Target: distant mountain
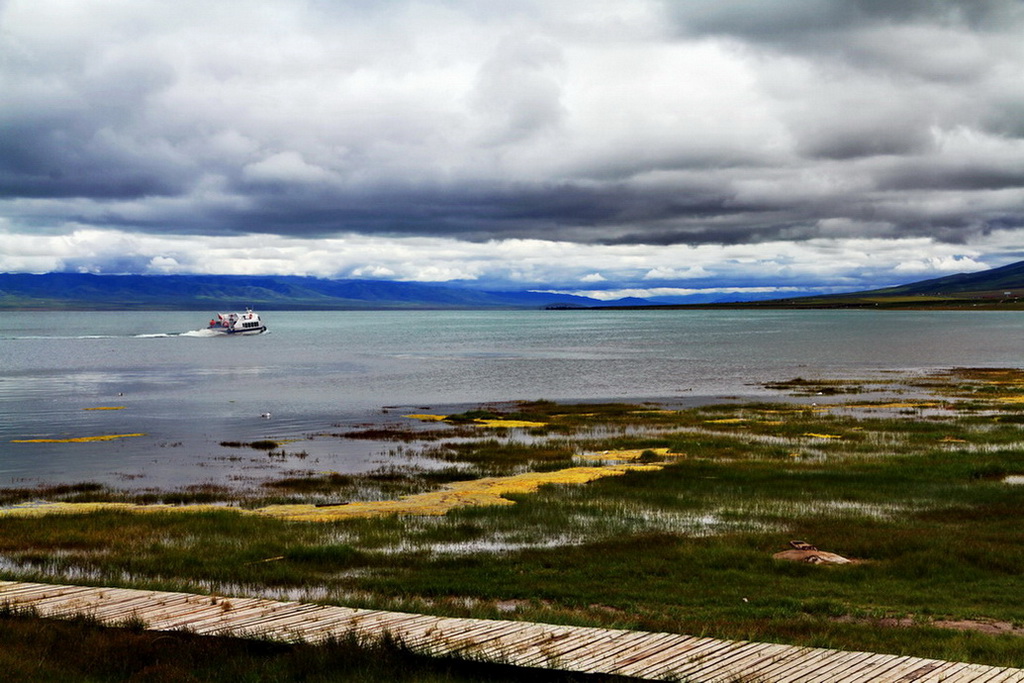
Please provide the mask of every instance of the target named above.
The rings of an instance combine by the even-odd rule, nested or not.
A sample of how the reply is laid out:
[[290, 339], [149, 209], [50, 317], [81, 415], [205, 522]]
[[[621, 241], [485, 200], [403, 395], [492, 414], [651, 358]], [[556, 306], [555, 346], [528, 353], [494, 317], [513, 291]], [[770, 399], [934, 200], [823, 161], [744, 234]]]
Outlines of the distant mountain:
[[1004, 266], [979, 272], [957, 274], [861, 293], [879, 295], [942, 295], [970, 293], [976, 295], [1003, 295], [1007, 292], [1024, 294], [1024, 260]]
[[[699, 295], [684, 302], [667, 301], [656, 296], [646, 300], [645, 307], [664, 309], [738, 308], [799, 309], [850, 308], [955, 309], [985, 309], [1024, 310], [1024, 261], [984, 271], [946, 276], [878, 289], [837, 294], [806, 295], [783, 298], [767, 298], [771, 294], [759, 294], [742, 301], [724, 297], [714, 300], [718, 295]], [[630, 308], [636, 307], [614, 303], [617, 307]]]
[[734, 305], [748, 307], [801, 308], [911, 308], [916, 309], [939, 308], [979, 308], [1024, 309], [1024, 261], [979, 272], [957, 274], [878, 289], [840, 294], [802, 297], [753, 302]]
[[102, 275], [71, 273], [0, 274], [0, 309], [93, 309], [112, 310], [135, 309], [225, 310], [251, 305], [256, 308], [284, 310], [407, 309], [446, 309], [596, 307], [611, 303], [579, 296], [526, 292], [488, 292], [450, 286], [370, 280], [332, 280], [293, 276], [161, 275]]

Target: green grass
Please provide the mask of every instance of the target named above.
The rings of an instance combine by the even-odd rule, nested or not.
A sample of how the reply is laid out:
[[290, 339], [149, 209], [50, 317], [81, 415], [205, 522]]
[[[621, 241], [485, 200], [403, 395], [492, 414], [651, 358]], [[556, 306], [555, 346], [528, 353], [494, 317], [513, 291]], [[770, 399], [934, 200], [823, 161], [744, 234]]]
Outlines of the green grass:
[[[437, 472], [398, 469], [363, 475], [319, 475], [274, 481], [242, 503], [250, 505], [273, 498], [330, 501], [357, 495], [394, 496], [439, 486], [458, 478], [566, 466], [573, 454], [621, 448], [665, 448], [681, 456], [658, 471], [631, 473], [578, 486], [551, 486], [515, 498], [515, 506], [458, 509], [443, 517], [355, 519], [327, 524], [293, 523], [223, 512], [134, 514], [106, 512], [70, 517], [0, 518], [0, 577], [312, 599], [340, 604], [441, 614], [671, 631], [1017, 666], [1024, 660], [1024, 637], [938, 627], [950, 619], [1023, 625], [1024, 557], [1024, 487], [1002, 483], [1002, 476], [1024, 472], [1024, 439], [1016, 406], [997, 399], [1019, 393], [1020, 372], [956, 372], [927, 379], [932, 392], [987, 396], [970, 411], [855, 408], [817, 412], [785, 404], [712, 406], [675, 412], [617, 404], [565, 406], [544, 401], [515, 405], [507, 412], [550, 424], [550, 435], [501, 436], [484, 429], [476, 438], [430, 439], [421, 450], [454, 464]], [[858, 561], [846, 566], [811, 566], [772, 559], [795, 538]], [[97, 496], [111, 493], [88, 485], [54, 490], [53, 497]]]

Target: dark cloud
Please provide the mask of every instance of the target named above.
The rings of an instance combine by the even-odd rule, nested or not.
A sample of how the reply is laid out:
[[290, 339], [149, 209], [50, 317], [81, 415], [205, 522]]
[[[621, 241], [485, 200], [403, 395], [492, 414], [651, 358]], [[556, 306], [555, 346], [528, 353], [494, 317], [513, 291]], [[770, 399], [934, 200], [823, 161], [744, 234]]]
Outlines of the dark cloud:
[[242, 15], [216, 4], [188, 3], [172, 14], [149, 2], [117, 6], [88, 3], [62, 19], [42, 0], [7, 4], [0, 11], [6, 54], [0, 66], [0, 212], [13, 226], [97, 225], [151, 233], [220, 235], [258, 233], [315, 238], [347, 233], [446, 236], [467, 240], [530, 238], [598, 244], [737, 244], [818, 238], [927, 236], [952, 243], [1021, 223], [1024, 177], [1024, 96], [1020, 84], [1024, 11], [1020, 2], [743, 0], [612, 4], [599, 18], [592, 3], [524, 4], [513, 11], [490, 4], [318, 3], [260, 0]]

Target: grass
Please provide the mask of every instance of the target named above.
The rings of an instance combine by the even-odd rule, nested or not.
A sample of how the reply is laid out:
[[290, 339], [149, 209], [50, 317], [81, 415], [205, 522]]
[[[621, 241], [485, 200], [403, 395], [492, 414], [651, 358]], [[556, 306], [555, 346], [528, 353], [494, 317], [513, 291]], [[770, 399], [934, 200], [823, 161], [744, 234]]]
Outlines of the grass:
[[[1003, 483], [1003, 477], [1024, 472], [1021, 404], [1005, 400], [1023, 392], [1024, 372], [972, 369], [910, 380], [889, 390], [932, 394], [920, 404], [837, 396], [831, 406], [801, 406], [790, 403], [713, 406], [683, 410], [648, 405], [523, 403], [503, 411], [487, 407], [488, 419], [546, 423], [545, 430], [479, 429], [477, 437], [428, 438], [421, 451], [449, 464], [438, 471], [396, 469], [363, 475], [319, 474], [270, 482], [242, 504], [393, 497], [437, 489], [450, 482], [600, 461], [602, 451], [630, 448], [662, 468], [600, 479], [584, 485], [548, 485], [532, 493], [506, 493], [513, 506], [457, 508], [442, 516], [387, 516], [313, 524], [239, 515], [223, 508], [185, 515], [169, 511], [141, 515], [110, 511], [51, 517], [0, 517], [0, 578], [311, 599], [346, 605], [441, 614], [670, 631], [1016, 666], [1024, 660], [1024, 637], [986, 633], [980, 627], [994, 622], [1021, 633], [1024, 609], [1015, 598], [1023, 590], [1024, 534], [1019, 523], [1024, 487]], [[845, 566], [815, 566], [772, 559], [795, 538], [857, 561]], [[114, 492], [87, 483], [48, 491], [50, 498], [95, 498]], [[205, 491], [209, 496], [231, 498], [228, 491]], [[32, 492], [6, 492], [8, 502]], [[661, 458], [659, 448], [683, 457]], [[953, 620], [969, 627], [944, 627]]]

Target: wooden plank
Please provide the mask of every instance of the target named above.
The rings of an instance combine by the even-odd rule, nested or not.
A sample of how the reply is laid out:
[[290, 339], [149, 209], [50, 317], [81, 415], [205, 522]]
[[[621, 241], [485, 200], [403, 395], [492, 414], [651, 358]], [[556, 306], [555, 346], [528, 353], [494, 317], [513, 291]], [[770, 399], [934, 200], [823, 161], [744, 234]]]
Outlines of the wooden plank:
[[643, 662], [639, 662], [634, 666], [626, 667], [623, 671], [629, 671], [628, 675], [639, 678], [658, 676], [662, 676], [669, 671], [673, 663], [678, 663], [684, 656], [699, 656], [700, 652], [708, 647], [714, 640], [701, 637], [692, 637], [647, 658]]
[[504, 622], [504, 629], [500, 628], [479, 639], [472, 647], [464, 650], [467, 654], [471, 650], [475, 654], [497, 659], [501, 661], [512, 662], [516, 646], [521, 643], [531, 642], [544, 635], [544, 630], [537, 625], [529, 622]]
[[[629, 649], [616, 654], [609, 667], [618, 675], [626, 675], [625, 671], [639, 666], [653, 657], [680, 646], [685, 642], [694, 639], [691, 637], [668, 633], [648, 633], [646, 638]], [[556, 653], [559, 648], [552, 648]], [[553, 666], [548, 668], [557, 668]]]
[[851, 654], [857, 654], [817, 648], [801, 647], [795, 647], [791, 652], [779, 657], [775, 661], [763, 664], [758, 673], [767, 680], [778, 681], [784, 681], [788, 683], [809, 683], [800, 679], [817, 678], [848, 661]]
[[529, 622], [522, 622], [526, 626], [521, 626], [498, 637], [489, 639], [486, 643], [463, 650], [464, 654], [473, 654], [475, 658], [520, 665], [520, 661], [528, 659], [532, 657], [533, 648], [549, 641], [550, 629], [531, 628]]
[[796, 683], [825, 683], [836, 680], [841, 677], [844, 681], [848, 678], [852, 678], [854, 672], [871, 660], [879, 656], [875, 653], [868, 652], [820, 650], [828, 655], [806, 667], [802, 662], [792, 661], [787, 663], [795, 672], [786, 678]]
[[369, 638], [366, 634], [360, 635], [354, 632], [353, 617], [350, 613], [337, 611], [343, 609], [325, 605], [325, 611], [316, 615], [310, 615], [305, 623], [289, 626], [288, 640], [299, 640], [310, 643], [317, 643], [345, 636], [351, 633], [356, 635], [356, 637]]
[[525, 652], [522, 661], [524, 666], [540, 666], [540, 662], [545, 662], [543, 668], [556, 668], [547, 664], [554, 659], [561, 661], [571, 660], [579, 656], [581, 651], [600, 646], [617, 638], [617, 633], [604, 633], [598, 628], [562, 626], [559, 631], [553, 631], [543, 640], [538, 640], [534, 642], [529, 650]]
[[960, 663], [958, 669], [953, 673], [948, 675], [943, 680], [947, 680], [951, 683], [988, 683], [1001, 672], [998, 668], [989, 666], [967, 663]]
[[695, 658], [681, 658], [670, 663], [670, 670], [674, 676], [682, 678], [689, 678], [699, 674], [701, 678], [710, 680], [720, 677], [729, 671], [726, 664], [741, 653], [749, 644], [742, 641], [725, 641], [725, 646], [717, 648], [706, 650], [703, 656], [699, 656]]
[[200, 635], [208, 634], [231, 635], [238, 637], [246, 637], [255, 636], [265, 625], [271, 625], [278, 620], [297, 616], [317, 610], [319, 606], [315, 605], [288, 605], [290, 606], [277, 608], [261, 606], [258, 610], [255, 606], [241, 614], [234, 614], [226, 612], [193, 627], [194, 632]]
[[407, 626], [417, 622], [422, 622], [427, 618], [423, 615], [417, 615], [406, 613], [391, 613], [384, 612], [374, 617], [368, 618], [360, 622], [356, 627], [358, 631], [364, 631], [372, 633], [370, 634], [388, 632], [394, 635]]
[[152, 608], [154, 600], [149, 596], [138, 596], [132, 599], [113, 601], [100, 601], [93, 605], [89, 615], [102, 622], [112, 623], [120, 619], [135, 617], [141, 620], [140, 613]]
[[427, 628], [435, 622], [437, 617], [425, 615], [410, 615], [404, 613], [393, 619], [383, 619], [376, 623], [371, 631], [363, 626], [359, 630], [370, 636], [377, 637], [382, 637], [386, 634], [408, 646], [413, 647], [421, 629]]
[[573, 653], [578, 653], [580, 649], [595, 647], [612, 640], [618, 636], [619, 631], [607, 631], [602, 629], [590, 627], [578, 627], [564, 626], [560, 628], [569, 629], [569, 634], [564, 637], [558, 637], [557, 648], [560, 657], [574, 657]]
[[150, 630], [189, 630], [193, 622], [203, 620], [221, 613], [222, 609], [219, 604], [212, 604], [208, 601], [197, 603], [193, 601], [188, 601], [183, 605], [179, 605], [155, 615], [147, 615], [142, 618], [147, 621]]
[[1002, 669], [999, 675], [993, 679], [992, 683], [1024, 683], [1024, 670], [1006, 667]]
[[852, 682], [864, 680], [874, 681], [875, 677], [882, 673], [877, 667], [888, 662], [887, 670], [893, 669], [891, 655], [881, 655], [869, 652], [846, 652], [837, 657], [831, 658], [828, 665], [815, 675], [806, 675], [793, 679], [801, 683], [825, 683], [832, 681], [841, 676], [844, 681], [848, 680]]
[[[304, 640], [306, 631], [318, 624], [323, 624], [324, 617], [335, 613], [330, 606], [317, 605], [315, 609], [305, 612], [295, 614], [288, 616], [284, 615], [260, 625], [256, 631], [256, 635], [261, 639], [278, 640], [290, 642]], [[323, 629], [322, 625], [318, 628]]]
[[263, 599], [252, 599], [254, 600], [233, 602], [225, 600], [211, 605], [217, 610], [202, 620], [197, 620], [193, 623], [194, 627], [201, 628], [206, 626], [213, 621], [218, 621], [226, 623], [241, 622], [292, 608], [301, 603], [277, 603], [269, 602]]
[[226, 632], [239, 633], [250, 633], [261, 625], [270, 621], [298, 613], [308, 612], [317, 609], [316, 605], [303, 606], [298, 604], [292, 605], [272, 605], [260, 604], [233, 611], [227, 610], [217, 617], [213, 617], [200, 624], [195, 625], [201, 631], [214, 632], [218, 627]]
[[195, 601], [192, 596], [180, 595], [163, 598], [157, 603], [152, 604], [143, 609], [139, 609], [138, 616], [144, 623], [148, 629], [155, 629], [157, 624], [170, 615], [178, 615], [184, 610], [194, 607]]
[[36, 594], [49, 592], [54, 593], [71, 590], [82, 589], [87, 588], [80, 586], [69, 586], [50, 584], [22, 583], [16, 583], [0, 590], [0, 596], [12, 598], [30, 596]]
[[32, 604], [38, 600], [43, 599], [80, 593], [84, 593], [93, 589], [89, 587], [69, 586], [57, 586], [49, 587], [41, 586], [37, 588], [30, 588], [25, 591], [13, 591], [9, 593], [5, 592], [5, 602], [9, 601], [18, 604]]
[[[260, 598], [236, 601], [222, 600], [215, 602], [211, 600], [204, 603], [189, 601], [172, 606], [155, 614], [150, 614], [149, 619], [164, 620], [179, 616], [187, 616], [190, 620], [189, 629], [198, 629], [204, 626], [210, 620], [222, 618], [226, 615], [232, 614], [234, 609], [244, 612], [261, 609], [263, 602]], [[144, 621], [148, 616], [141, 615]]]
[[879, 680], [886, 677], [899, 680], [901, 672], [905, 672], [914, 668], [920, 667], [923, 660], [912, 658], [904, 659], [896, 655], [888, 654], [877, 654], [861, 659], [844, 669], [844, 677], [853, 683], [864, 682], [874, 683]]
[[745, 647], [737, 648], [735, 652], [714, 662], [713, 668], [717, 677], [732, 679], [746, 677], [756, 677], [761, 669], [774, 663], [779, 655], [784, 653], [777, 645], [770, 643], [747, 643]]
[[905, 667], [906, 673], [895, 679], [894, 683], [910, 683], [918, 681], [935, 680], [942, 680], [944, 673], [950, 673], [950, 669], [954, 668], [958, 663], [929, 659], [923, 659], [909, 662]]
[[833, 662], [837, 657], [832, 651], [805, 646], [783, 646], [784, 649], [759, 664], [757, 670], [757, 674], [773, 681], [795, 681], [798, 676], [814, 670], [818, 667], [824, 667], [831, 668]]
[[51, 611], [59, 611], [77, 598], [87, 598], [95, 593], [93, 588], [84, 588], [79, 590], [63, 592], [58, 595], [35, 599], [21, 603], [27, 606], [30, 606], [38, 612], [45, 615]]
[[463, 652], [470, 648], [478, 647], [494, 639], [506, 636], [512, 632], [507, 622], [495, 621], [488, 622], [482, 621], [472, 625], [444, 624], [439, 637], [448, 653]]
[[889, 658], [884, 665], [872, 673], [872, 683], [893, 683], [900, 678], [905, 675], [910, 668], [921, 666], [925, 660], [907, 655], [882, 655]]
[[726, 641], [707, 638], [699, 638], [692, 642], [681, 645], [661, 657], [653, 658], [645, 666], [630, 675], [641, 678], [650, 677], [656, 673], [661, 677], [669, 673], [676, 673], [680, 667], [686, 667], [694, 662], [705, 660], [711, 653], [721, 650]]
[[450, 643], [467, 641], [472, 643], [472, 639], [484, 637], [489, 634], [507, 627], [506, 622], [491, 620], [465, 619], [454, 618], [446, 618], [437, 623], [438, 631], [438, 638]]
[[518, 660], [521, 666], [550, 669], [561, 669], [560, 664], [566, 655], [570, 655], [581, 647], [585, 647], [585, 643], [593, 642], [593, 636], [589, 634], [576, 634], [572, 627], [565, 626], [549, 631], [544, 638], [537, 639], [521, 650]]
[[624, 656], [642, 646], [650, 637], [646, 632], [629, 635], [621, 635], [611, 640], [591, 648], [586, 648], [586, 652], [579, 657], [569, 658], [563, 658], [563, 661], [572, 662], [573, 670], [585, 673], [609, 672], [612, 664], [618, 657]]

